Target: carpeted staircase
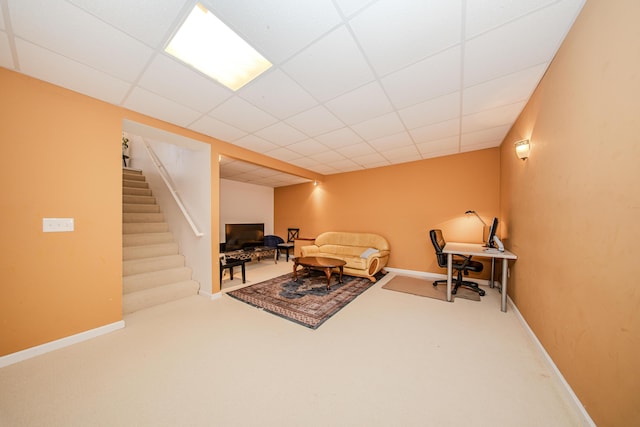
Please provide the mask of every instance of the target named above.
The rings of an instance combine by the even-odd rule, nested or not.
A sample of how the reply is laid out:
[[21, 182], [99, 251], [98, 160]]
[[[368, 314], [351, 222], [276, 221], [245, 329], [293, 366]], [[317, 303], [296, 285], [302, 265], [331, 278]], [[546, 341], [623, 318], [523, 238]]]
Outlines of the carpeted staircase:
[[127, 314], [142, 309], [197, 294], [200, 285], [191, 279], [191, 269], [185, 266], [184, 256], [179, 253], [179, 249], [154, 197], [141, 171], [125, 168], [123, 172], [123, 313]]

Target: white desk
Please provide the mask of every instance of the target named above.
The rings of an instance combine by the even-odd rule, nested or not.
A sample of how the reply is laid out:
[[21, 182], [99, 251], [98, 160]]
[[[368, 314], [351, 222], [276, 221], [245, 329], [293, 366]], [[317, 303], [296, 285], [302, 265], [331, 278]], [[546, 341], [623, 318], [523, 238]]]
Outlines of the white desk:
[[452, 297], [452, 262], [454, 254], [490, 258], [492, 259], [490, 286], [493, 287], [494, 279], [494, 273], [495, 259], [502, 259], [501, 307], [502, 312], [507, 312], [507, 276], [508, 260], [516, 260], [518, 256], [508, 251], [501, 252], [496, 249], [487, 249], [480, 244], [462, 243], [455, 243], [451, 242], [446, 244], [443, 250], [444, 253], [448, 254], [447, 283], [447, 301], [451, 301]]

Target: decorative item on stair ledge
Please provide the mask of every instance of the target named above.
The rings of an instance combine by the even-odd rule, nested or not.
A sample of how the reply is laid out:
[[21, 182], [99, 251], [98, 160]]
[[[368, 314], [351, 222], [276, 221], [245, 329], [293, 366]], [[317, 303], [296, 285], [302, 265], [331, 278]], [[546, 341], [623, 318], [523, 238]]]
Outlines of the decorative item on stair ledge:
[[123, 133], [122, 138], [122, 152], [123, 166], [127, 168], [127, 159], [129, 159], [128, 151], [129, 145], [128, 146], [129, 140]]

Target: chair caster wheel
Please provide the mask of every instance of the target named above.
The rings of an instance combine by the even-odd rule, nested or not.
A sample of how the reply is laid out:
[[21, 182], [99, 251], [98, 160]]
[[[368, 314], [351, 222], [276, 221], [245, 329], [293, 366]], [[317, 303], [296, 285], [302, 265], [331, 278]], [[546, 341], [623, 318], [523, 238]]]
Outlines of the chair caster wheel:
[[452, 293], [454, 296], [457, 292], [457, 290], [452, 290], [451, 294]]
[[485, 291], [481, 290], [479, 292], [479, 296], [483, 296], [485, 295]]

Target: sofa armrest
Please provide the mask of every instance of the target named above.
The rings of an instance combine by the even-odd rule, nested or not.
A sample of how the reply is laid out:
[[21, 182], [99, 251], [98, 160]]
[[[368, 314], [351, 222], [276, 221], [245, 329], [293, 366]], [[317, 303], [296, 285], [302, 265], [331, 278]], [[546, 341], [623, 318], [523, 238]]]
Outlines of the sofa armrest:
[[366, 260], [366, 270], [368, 274], [373, 275], [379, 271], [387, 265], [388, 259], [390, 251], [386, 250], [381, 250], [369, 255]]
[[320, 251], [319, 247], [315, 245], [309, 245], [305, 246], [301, 246], [300, 249], [301, 256], [314, 256], [314, 255], [319, 253]]
[[373, 260], [376, 259], [384, 258], [389, 256], [390, 252], [391, 251], [386, 250], [382, 250], [372, 254], [367, 257], [367, 265], [370, 265]]

